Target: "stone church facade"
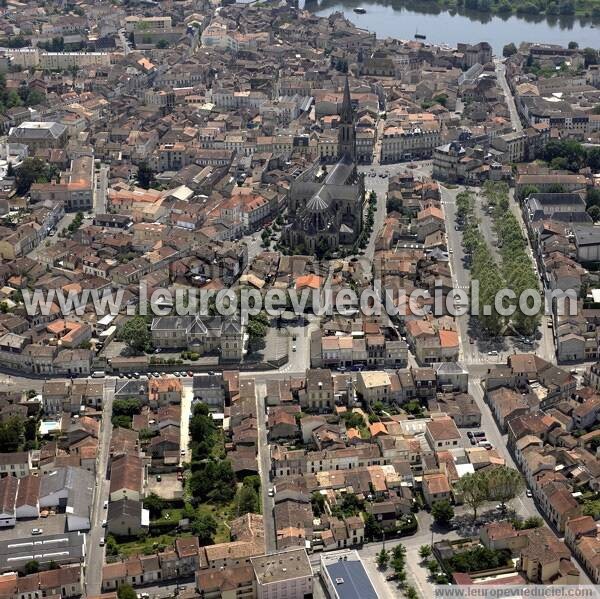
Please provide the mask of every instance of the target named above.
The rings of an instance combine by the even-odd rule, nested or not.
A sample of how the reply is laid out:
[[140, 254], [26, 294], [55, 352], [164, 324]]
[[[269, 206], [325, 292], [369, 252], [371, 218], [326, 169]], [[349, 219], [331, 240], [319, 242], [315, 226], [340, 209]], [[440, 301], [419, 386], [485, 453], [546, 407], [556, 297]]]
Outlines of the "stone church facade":
[[288, 223], [285, 228], [283, 238], [286, 245], [299, 253], [322, 255], [329, 252], [334, 252], [341, 247], [351, 247], [358, 239], [363, 227], [363, 213], [365, 192], [363, 177], [356, 172], [356, 148], [355, 115], [351, 102], [348, 80], [346, 79], [338, 129], [338, 144], [339, 154], [337, 162], [333, 165], [326, 165], [316, 162], [297, 178], [291, 186], [288, 208]]

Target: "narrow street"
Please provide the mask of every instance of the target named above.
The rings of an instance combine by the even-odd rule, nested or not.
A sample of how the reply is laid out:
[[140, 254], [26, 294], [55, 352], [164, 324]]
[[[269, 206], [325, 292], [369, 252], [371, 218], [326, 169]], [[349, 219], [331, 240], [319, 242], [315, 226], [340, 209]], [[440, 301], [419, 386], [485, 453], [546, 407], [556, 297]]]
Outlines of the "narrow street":
[[108, 183], [108, 179], [109, 167], [106, 165], [102, 165], [97, 173], [96, 186], [94, 193], [94, 205], [93, 210], [94, 214], [102, 214], [106, 213], [106, 206]]
[[183, 387], [181, 400], [180, 439], [180, 449], [184, 454], [180, 455], [180, 463], [186, 462], [189, 464], [191, 461], [191, 450], [189, 446], [189, 426], [191, 414], [193, 395], [193, 377], [181, 379]]
[[104, 562], [104, 547], [100, 547], [100, 539], [104, 537], [105, 531], [102, 525], [102, 520], [106, 518], [107, 512], [103, 506], [109, 495], [109, 482], [107, 474], [112, 426], [111, 420], [116, 378], [110, 378], [105, 381], [104, 397], [101, 424], [99, 436], [99, 451], [96, 462], [96, 484], [92, 508], [93, 512], [91, 520], [92, 525], [87, 538], [87, 553], [85, 563], [85, 578], [86, 596], [95, 596], [101, 594], [102, 570]]
[[257, 382], [255, 387], [256, 395], [257, 424], [258, 432], [258, 456], [259, 472], [261, 480], [261, 493], [265, 540], [266, 553], [268, 554], [276, 551], [276, 541], [273, 511], [274, 502], [272, 498], [268, 496], [268, 491], [271, 487], [270, 476], [270, 451], [268, 443], [265, 405], [266, 387], [266, 383], [262, 382]]
[[497, 58], [494, 61], [496, 68], [497, 79], [505, 96], [510, 115], [512, 126], [515, 131], [522, 131], [523, 127], [515, 104], [514, 98], [509, 87], [506, 77], [506, 68], [504, 63], [501, 59]]

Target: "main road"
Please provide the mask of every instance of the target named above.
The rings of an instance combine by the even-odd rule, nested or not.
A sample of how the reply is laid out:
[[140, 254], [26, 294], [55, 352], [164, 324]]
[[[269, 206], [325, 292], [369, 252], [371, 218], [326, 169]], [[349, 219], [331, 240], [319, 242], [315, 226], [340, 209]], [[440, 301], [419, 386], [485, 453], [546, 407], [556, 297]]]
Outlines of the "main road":
[[106, 534], [101, 522], [106, 518], [106, 510], [104, 510], [104, 502], [108, 500], [109, 491], [108, 466], [110, 443], [113, 428], [111, 421], [116, 379], [110, 378], [105, 381], [101, 426], [99, 436], [99, 448], [96, 463], [96, 483], [92, 509], [91, 528], [88, 534], [87, 543], [87, 553], [85, 561], [85, 578], [86, 596], [97, 596], [101, 593], [102, 571], [104, 560], [104, 547], [100, 547], [100, 540]]

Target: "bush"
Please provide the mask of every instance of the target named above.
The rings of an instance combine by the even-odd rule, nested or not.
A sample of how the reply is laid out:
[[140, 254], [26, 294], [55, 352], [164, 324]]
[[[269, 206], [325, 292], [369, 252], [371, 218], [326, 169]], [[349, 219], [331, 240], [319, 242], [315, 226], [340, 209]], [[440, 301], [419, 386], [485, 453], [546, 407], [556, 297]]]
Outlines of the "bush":
[[486, 548], [482, 546], [478, 546], [463, 552], [457, 553], [451, 558], [446, 561], [448, 567], [451, 571], [464, 572], [466, 573], [497, 568], [507, 565], [510, 561], [510, 550], [495, 550]]

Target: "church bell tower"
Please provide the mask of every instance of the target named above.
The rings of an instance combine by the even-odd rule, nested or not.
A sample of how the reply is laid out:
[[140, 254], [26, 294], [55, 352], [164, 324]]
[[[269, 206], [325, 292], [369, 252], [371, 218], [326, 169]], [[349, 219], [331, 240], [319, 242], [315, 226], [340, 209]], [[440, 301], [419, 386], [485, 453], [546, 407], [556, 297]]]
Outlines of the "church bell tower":
[[343, 100], [340, 115], [340, 121], [338, 127], [338, 150], [339, 158], [349, 158], [354, 164], [356, 161], [356, 146], [355, 123], [355, 118], [354, 111], [352, 107], [348, 78], [346, 76], [345, 83]]

